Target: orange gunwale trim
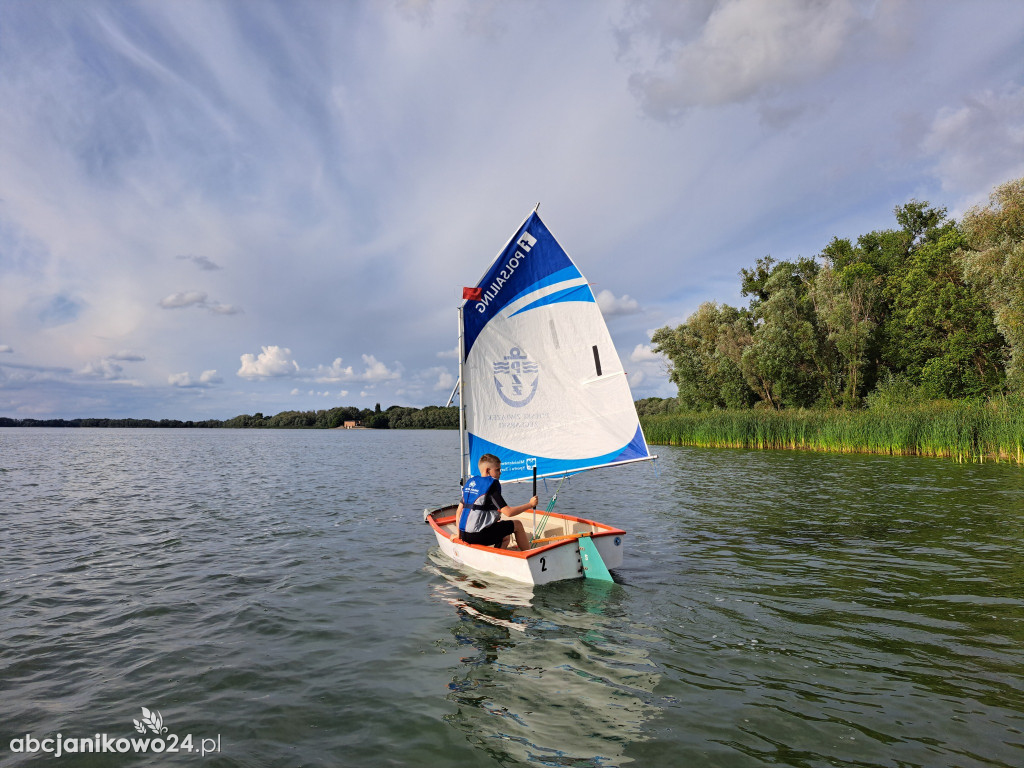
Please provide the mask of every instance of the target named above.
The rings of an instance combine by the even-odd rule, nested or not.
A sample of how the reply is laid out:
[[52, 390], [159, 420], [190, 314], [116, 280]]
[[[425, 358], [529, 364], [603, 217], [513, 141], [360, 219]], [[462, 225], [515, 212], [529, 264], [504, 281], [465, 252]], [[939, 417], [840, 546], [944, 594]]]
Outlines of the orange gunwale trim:
[[[561, 541], [555, 541], [551, 543], [525, 552], [518, 550], [510, 550], [467, 543], [458, 538], [453, 541], [462, 546], [505, 556], [526, 559], [547, 551], [570, 544], [575, 544], [578, 537], [574, 536]], [[587, 524], [602, 529], [589, 535], [594, 538], [615, 535], [625, 535], [627, 531], [591, 520], [570, 515], [551, 512], [550, 517]], [[455, 514], [447, 517], [436, 519], [432, 516], [428, 517], [429, 523], [434, 530], [442, 536], [450, 539], [450, 534], [441, 527], [455, 522]]]

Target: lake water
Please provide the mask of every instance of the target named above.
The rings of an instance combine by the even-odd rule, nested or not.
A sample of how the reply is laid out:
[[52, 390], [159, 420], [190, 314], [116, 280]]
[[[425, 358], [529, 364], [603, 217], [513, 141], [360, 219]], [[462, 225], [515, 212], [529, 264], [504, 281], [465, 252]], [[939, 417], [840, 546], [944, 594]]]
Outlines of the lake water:
[[[452, 432], [0, 429], [0, 765], [419, 766], [1024, 766], [1024, 468], [923, 459], [661, 448], [658, 463], [590, 473], [571, 479], [559, 495], [558, 510], [600, 518], [630, 531], [616, 585], [566, 581], [533, 590], [458, 571], [439, 554], [421, 511], [457, 499], [457, 435]], [[58, 735], [116, 751], [52, 757], [29, 748]], [[160, 726], [163, 755], [117, 753], [138, 731]], [[507, 486], [510, 504], [526, 501], [527, 486]]]

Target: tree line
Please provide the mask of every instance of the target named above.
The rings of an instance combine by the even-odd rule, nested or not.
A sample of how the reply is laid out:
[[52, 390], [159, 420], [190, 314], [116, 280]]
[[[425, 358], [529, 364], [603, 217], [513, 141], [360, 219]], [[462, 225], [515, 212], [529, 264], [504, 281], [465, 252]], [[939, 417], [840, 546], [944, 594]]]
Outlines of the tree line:
[[125, 418], [116, 419], [110, 418], [38, 419], [17, 419], [6, 417], [0, 417], [0, 427], [55, 427], [78, 428], [214, 428], [223, 426], [224, 422], [219, 420], [186, 421], [167, 419], [160, 420]]
[[399, 406], [392, 406], [383, 411], [378, 403], [374, 409], [362, 409], [350, 406], [314, 411], [286, 411], [267, 417], [261, 411], [251, 415], [243, 414], [227, 420], [180, 421], [174, 420], [88, 418], [66, 419], [17, 419], [0, 417], [0, 427], [150, 428], [273, 428], [296, 429], [331, 429], [341, 427], [347, 422], [356, 422], [365, 427], [375, 429], [458, 429], [458, 408], [430, 406], [421, 409]]
[[882, 401], [922, 402], [939, 399], [987, 398], [1002, 394], [1024, 394], [1024, 178], [998, 186], [986, 206], [972, 207], [959, 222], [949, 218], [946, 209], [915, 200], [894, 208], [896, 227], [863, 234], [854, 241], [836, 236], [817, 256], [778, 261], [768, 255], [740, 273], [740, 293], [750, 299], [746, 308], [706, 301], [681, 326], [660, 328], [652, 336], [653, 348], [670, 359], [670, 379], [679, 387], [677, 406], [684, 410], [818, 408], [852, 409]]

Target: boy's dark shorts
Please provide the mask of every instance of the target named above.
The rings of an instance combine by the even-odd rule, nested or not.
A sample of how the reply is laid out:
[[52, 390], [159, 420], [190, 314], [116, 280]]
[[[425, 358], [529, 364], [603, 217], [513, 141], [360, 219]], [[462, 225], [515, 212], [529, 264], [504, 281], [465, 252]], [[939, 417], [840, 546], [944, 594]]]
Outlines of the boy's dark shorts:
[[513, 535], [514, 531], [514, 523], [510, 520], [499, 520], [481, 531], [473, 532], [464, 532], [460, 531], [459, 537], [466, 543], [479, 545], [500, 547], [505, 537]]

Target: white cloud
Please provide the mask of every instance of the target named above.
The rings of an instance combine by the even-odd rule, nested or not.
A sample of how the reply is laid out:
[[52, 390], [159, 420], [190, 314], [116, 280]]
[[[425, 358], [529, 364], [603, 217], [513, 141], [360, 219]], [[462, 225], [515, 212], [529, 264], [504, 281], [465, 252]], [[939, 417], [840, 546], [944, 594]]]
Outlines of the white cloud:
[[[448, 366], [431, 366], [416, 370], [406, 379], [401, 382], [402, 386], [395, 389], [394, 395], [409, 398], [418, 403], [443, 404], [452, 391], [457, 379]], [[438, 400], [437, 392], [443, 394], [445, 400]]]
[[198, 291], [188, 291], [171, 294], [160, 301], [159, 306], [166, 309], [175, 309], [193, 306], [207, 309], [213, 313], [227, 315], [239, 314], [243, 310], [234, 306], [210, 300], [206, 292]]
[[166, 309], [182, 308], [190, 306], [205, 306], [208, 298], [206, 292], [192, 291], [187, 292], [180, 292], [172, 294], [166, 297], [159, 302], [159, 306]]
[[3, 343], [0, 347], [0, 353], [13, 353], [14, 349], [10, 346]]
[[439, 373], [438, 379], [434, 386], [434, 390], [447, 391], [451, 391], [454, 387], [457, 380], [455, 376], [445, 370]]
[[223, 268], [207, 257], [203, 256], [189, 255], [178, 255], [178, 259], [191, 261], [204, 271], [217, 271]]
[[122, 378], [123, 368], [108, 357], [102, 360], [89, 362], [84, 368], [79, 371], [80, 375], [90, 378], [96, 378], [108, 380], [114, 380]]
[[313, 379], [319, 383], [350, 381], [354, 379], [355, 375], [354, 369], [350, 366], [344, 366], [340, 357], [334, 360], [331, 366], [319, 366], [312, 371]]
[[668, 361], [665, 357], [653, 351], [650, 345], [644, 344], [637, 344], [629, 355], [630, 365], [628, 381], [635, 394], [635, 390], [641, 387], [645, 388], [645, 396], [674, 397], [676, 393], [676, 387], [667, 380]]
[[260, 355], [246, 354], [241, 355], [241, 366], [237, 373], [241, 378], [254, 379], [288, 377], [303, 380], [312, 380], [318, 383], [331, 383], [351, 381], [373, 383], [395, 380], [401, 377], [400, 364], [391, 369], [372, 355], [363, 354], [362, 359], [365, 366], [364, 370], [358, 372], [352, 365], [344, 365], [342, 358], [336, 358], [330, 366], [320, 365], [315, 368], [303, 369], [294, 358], [290, 349], [272, 345], [262, 347]]
[[124, 368], [120, 363], [128, 362], [132, 363], [145, 361], [145, 356], [129, 350], [122, 350], [114, 354], [106, 356], [98, 360], [91, 361], [78, 371], [78, 375], [92, 379], [99, 379], [111, 381], [119, 381], [123, 379]]
[[370, 382], [378, 382], [397, 379], [400, 378], [400, 373], [396, 370], [389, 369], [386, 365], [377, 360], [374, 356], [363, 354], [362, 358], [367, 367], [365, 373], [361, 376], [359, 380]]
[[241, 366], [237, 373], [239, 377], [250, 379], [257, 379], [287, 376], [293, 376], [300, 371], [298, 363], [294, 360], [290, 349], [273, 345], [262, 347], [260, 355], [246, 354], [241, 355]]
[[183, 388], [204, 388], [213, 386], [222, 383], [223, 379], [218, 374], [216, 370], [207, 370], [202, 372], [197, 381], [187, 372], [168, 375], [168, 382], [171, 386]]
[[648, 69], [634, 73], [629, 81], [647, 112], [657, 118], [672, 117], [695, 105], [711, 106], [744, 101], [759, 94], [771, 94], [786, 85], [807, 81], [833, 68], [853, 43], [856, 33], [864, 27], [872, 4], [866, 0], [720, 0], [716, 3], [670, 11], [668, 15], [673, 24], [666, 26], [665, 6], [658, 2], [641, 3], [631, 8], [630, 21], [619, 30], [627, 57], [636, 56], [647, 60]]
[[620, 298], [616, 298], [610, 290], [604, 289], [599, 292], [595, 298], [603, 314], [607, 317], [618, 315], [634, 314], [639, 312], [640, 308], [638, 302], [626, 294]]
[[39, 384], [55, 382], [66, 383], [74, 377], [75, 373], [68, 368], [58, 367], [26, 366], [7, 364], [0, 369], [5, 381], [9, 384], [19, 387], [31, 387]]
[[233, 315], [243, 313], [242, 309], [233, 305], [225, 304], [217, 302], [212, 302], [206, 305], [210, 311], [216, 314], [227, 315]]
[[445, 350], [437, 353], [437, 357], [443, 359], [458, 359], [459, 355], [459, 349], [457, 344], [455, 347], [449, 350]]
[[299, 372], [304, 377], [312, 378], [318, 382], [333, 382], [352, 381], [377, 382], [398, 379], [401, 375], [399, 371], [390, 369], [372, 355], [362, 354], [362, 359], [366, 367], [362, 372], [358, 372], [351, 366], [344, 366], [341, 358], [336, 358], [330, 367], [319, 366], [315, 369]]
[[122, 350], [108, 357], [109, 359], [124, 362], [138, 362], [145, 361], [146, 358], [142, 354], [128, 350]]
[[936, 157], [935, 171], [945, 191], [967, 192], [969, 197], [984, 198], [998, 184], [1024, 175], [1024, 87], [1010, 86], [998, 91], [986, 90], [977, 95], [966, 97], [959, 108], [945, 107], [938, 112], [923, 142], [925, 152]]
[[637, 344], [630, 355], [630, 361], [639, 363], [650, 362], [662, 363], [666, 360], [663, 356], [653, 351], [651, 345]]

